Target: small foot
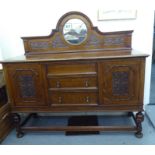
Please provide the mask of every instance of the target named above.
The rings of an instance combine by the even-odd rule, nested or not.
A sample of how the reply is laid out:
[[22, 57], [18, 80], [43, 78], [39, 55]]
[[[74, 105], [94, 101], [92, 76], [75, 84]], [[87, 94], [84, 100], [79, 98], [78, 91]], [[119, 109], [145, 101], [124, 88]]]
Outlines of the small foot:
[[137, 138], [142, 138], [143, 137], [143, 133], [141, 132], [136, 132], [135, 135]]
[[24, 135], [24, 133], [22, 132], [18, 133], [17, 134], [17, 138], [22, 138]]

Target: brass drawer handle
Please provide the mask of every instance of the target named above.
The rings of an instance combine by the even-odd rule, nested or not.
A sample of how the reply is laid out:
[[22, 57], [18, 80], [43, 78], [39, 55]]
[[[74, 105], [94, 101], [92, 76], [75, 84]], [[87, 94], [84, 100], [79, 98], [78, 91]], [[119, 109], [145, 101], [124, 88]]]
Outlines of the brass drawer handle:
[[87, 87], [89, 86], [89, 82], [87, 80], [85, 83], [86, 88]]
[[90, 97], [88, 95], [86, 98], [86, 102], [89, 103], [90, 101]]
[[56, 87], [59, 88], [61, 87], [61, 85], [59, 81], [56, 82]]
[[58, 100], [59, 103], [62, 103], [62, 97], [59, 97]]

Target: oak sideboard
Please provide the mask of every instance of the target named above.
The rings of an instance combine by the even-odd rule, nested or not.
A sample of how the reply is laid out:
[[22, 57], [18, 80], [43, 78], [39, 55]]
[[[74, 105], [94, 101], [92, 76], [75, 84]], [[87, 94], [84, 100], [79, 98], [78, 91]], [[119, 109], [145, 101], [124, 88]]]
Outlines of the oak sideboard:
[[[62, 16], [59, 20], [55, 30], [48, 36], [26, 37], [22, 37], [24, 43], [25, 55], [6, 60], [2, 62], [5, 73], [5, 77], [11, 110], [12, 115], [16, 128], [18, 137], [22, 137], [24, 132], [33, 131], [130, 131], [135, 132], [136, 137], [142, 137], [142, 122], [144, 118], [143, 111], [144, 75], [145, 77], [145, 60], [148, 55], [134, 51], [131, 46], [132, 36], [133, 31], [105, 32], [101, 32], [95, 27], [87, 16], [79, 12], [69, 12]], [[68, 112], [124, 112], [133, 118], [135, 124], [132, 126], [73, 126], [69, 127], [64, 126], [58, 127], [54, 126], [44, 127], [24, 126], [29, 119], [31, 117], [40, 113], [55, 113]], [[22, 123], [20, 116], [23, 113], [30, 114]]]

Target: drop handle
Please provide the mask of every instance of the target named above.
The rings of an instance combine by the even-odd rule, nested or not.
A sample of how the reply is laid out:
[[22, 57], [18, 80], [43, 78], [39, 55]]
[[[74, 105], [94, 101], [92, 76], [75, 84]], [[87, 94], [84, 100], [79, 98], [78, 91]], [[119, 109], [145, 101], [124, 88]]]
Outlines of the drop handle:
[[59, 97], [58, 100], [59, 103], [62, 103], [62, 97]]
[[87, 81], [85, 81], [85, 86], [88, 87], [89, 86], [89, 82]]
[[86, 98], [86, 102], [89, 103], [90, 101], [90, 97], [88, 95]]
[[61, 85], [59, 81], [56, 82], [56, 87], [59, 88], [60, 88]]

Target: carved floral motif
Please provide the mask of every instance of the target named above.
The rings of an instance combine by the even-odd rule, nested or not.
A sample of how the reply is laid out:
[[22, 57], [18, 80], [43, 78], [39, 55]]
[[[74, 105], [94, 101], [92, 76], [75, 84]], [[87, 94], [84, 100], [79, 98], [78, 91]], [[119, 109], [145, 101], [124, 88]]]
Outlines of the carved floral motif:
[[44, 41], [41, 42], [41, 41], [37, 42], [30, 42], [30, 47], [33, 49], [45, 49], [49, 47], [49, 43]]
[[112, 91], [113, 95], [128, 95], [129, 91], [129, 73], [127, 72], [113, 72], [112, 75]]
[[108, 46], [113, 45], [124, 45], [124, 37], [110, 37], [106, 38], [105, 36], [104, 41], [104, 45]]
[[89, 37], [86, 45], [87, 47], [92, 45], [95, 46], [99, 46], [100, 45], [100, 41], [95, 34], [91, 34], [90, 37]]
[[20, 75], [18, 79], [20, 92], [22, 98], [33, 97], [35, 97], [35, 87], [33, 77], [32, 75]]

